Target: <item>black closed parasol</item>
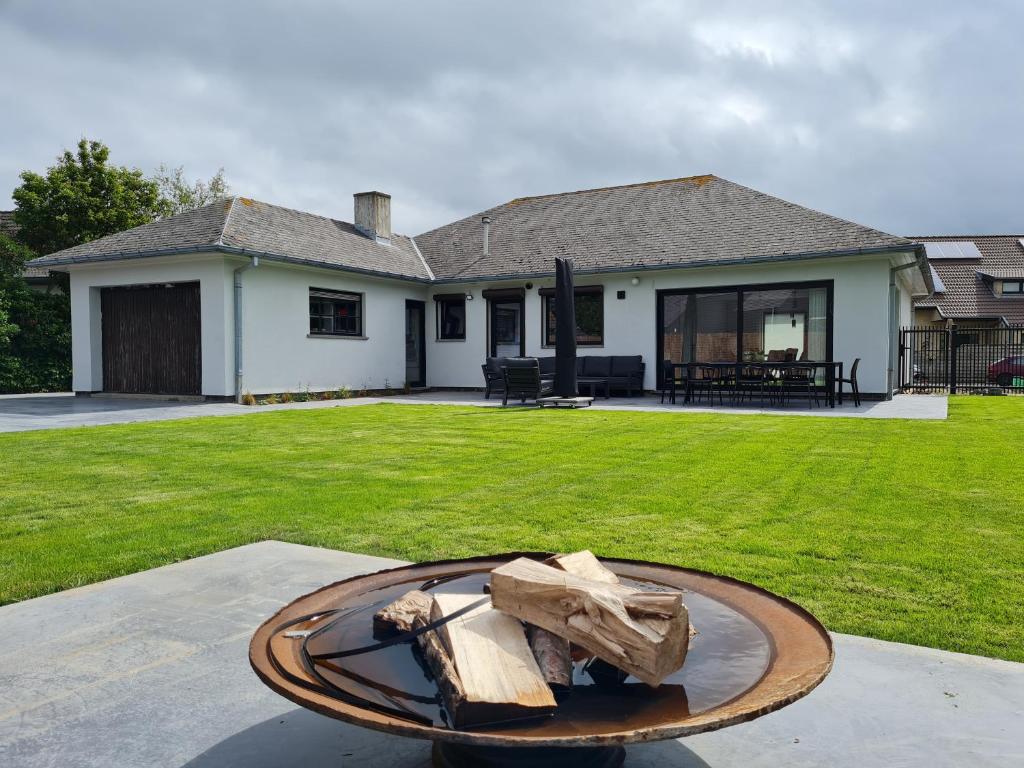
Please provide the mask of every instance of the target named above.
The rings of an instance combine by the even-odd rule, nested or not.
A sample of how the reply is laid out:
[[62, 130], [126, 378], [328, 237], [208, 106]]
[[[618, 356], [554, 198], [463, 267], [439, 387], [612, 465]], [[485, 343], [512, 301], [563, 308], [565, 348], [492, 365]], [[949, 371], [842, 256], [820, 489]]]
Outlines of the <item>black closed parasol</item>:
[[574, 287], [573, 260], [569, 258], [556, 258], [555, 315], [556, 322], [555, 333], [556, 351], [554, 392], [561, 397], [576, 397], [578, 393], [576, 361], [576, 321]]

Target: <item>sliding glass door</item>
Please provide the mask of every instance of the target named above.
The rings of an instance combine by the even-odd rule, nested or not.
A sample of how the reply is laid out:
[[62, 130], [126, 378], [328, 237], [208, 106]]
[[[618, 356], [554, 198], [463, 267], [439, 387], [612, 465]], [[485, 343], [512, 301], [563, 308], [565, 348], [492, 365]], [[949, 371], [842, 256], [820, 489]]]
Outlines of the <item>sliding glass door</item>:
[[832, 281], [824, 282], [759, 285], [692, 290], [667, 290], [658, 292], [658, 341], [662, 359], [678, 363], [703, 362], [778, 361], [827, 361], [832, 355]]

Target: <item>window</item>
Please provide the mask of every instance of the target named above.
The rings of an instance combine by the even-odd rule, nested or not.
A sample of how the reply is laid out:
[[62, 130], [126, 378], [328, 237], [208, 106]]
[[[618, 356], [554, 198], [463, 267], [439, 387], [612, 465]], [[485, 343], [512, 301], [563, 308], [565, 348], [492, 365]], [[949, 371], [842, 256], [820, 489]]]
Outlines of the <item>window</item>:
[[679, 363], [763, 361], [827, 361], [831, 353], [832, 323], [830, 283], [795, 283], [731, 288], [713, 288], [697, 290], [666, 290], [658, 292], [658, 316], [661, 359]]
[[1017, 295], [1024, 294], [1024, 280], [1005, 281], [1004, 279], [1002, 286], [1002, 290], [1003, 294], [1010, 294]]
[[[575, 288], [576, 340], [578, 346], [603, 346], [603, 286], [581, 286]], [[543, 288], [538, 291], [543, 299], [544, 323], [544, 346], [555, 346], [556, 320], [554, 288]]]
[[362, 294], [343, 292], [314, 288], [310, 288], [309, 295], [310, 335], [363, 337], [362, 311], [363, 299]]
[[434, 296], [436, 305], [437, 340], [465, 340], [466, 324], [466, 303], [464, 294], [442, 294]]

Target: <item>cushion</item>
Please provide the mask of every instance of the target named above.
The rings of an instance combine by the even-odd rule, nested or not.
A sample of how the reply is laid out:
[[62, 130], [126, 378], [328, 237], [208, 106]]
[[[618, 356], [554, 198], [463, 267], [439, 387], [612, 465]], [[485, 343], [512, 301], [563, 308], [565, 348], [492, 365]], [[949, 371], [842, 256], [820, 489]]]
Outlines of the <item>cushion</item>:
[[540, 370], [542, 374], [554, 374], [556, 365], [554, 357], [539, 357]]
[[577, 357], [576, 374], [579, 377], [584, 376], [584, 372], [586, 357]]
[[584, 358], [585, 360], [584, 371], [583, 375], [586, 377], [600, 377], [605, 378], [610, 376], [610, 358], [606, 356], [588, 356]]
[[538, 359], [529, 357], [514, 357], [510, 358], [504, 358], [502, 364], [507, 368], [534, 368], [538, 367]]
[[638, 374], [641, 369], [642, 356], [636, 355], [634, 356], [615, 356], [611, 357], [611, 376], [626, 376]]
[[505, 358], [493, 357], [488, 357], [486, 360], [486, 366], [489, 372], [500, 373], [501, 369], [504, 364]]

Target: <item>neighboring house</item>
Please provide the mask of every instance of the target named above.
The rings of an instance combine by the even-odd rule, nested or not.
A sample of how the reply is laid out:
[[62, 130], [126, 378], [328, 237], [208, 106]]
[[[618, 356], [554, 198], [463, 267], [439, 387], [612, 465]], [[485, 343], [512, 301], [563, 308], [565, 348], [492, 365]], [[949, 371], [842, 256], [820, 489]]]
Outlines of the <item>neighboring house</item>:
[[1011, 325], [1024, 325], [1024, 238], [1017, 235], [987, 236], [934, 236], [913, 238], [925, 246], [935, 288], [933, 294], [915, 301], [914, 325], [944, 327], [955, 324], [960, 327], [981, 328], [996, 328]]
[[552, 355], [554, 257], [575, 258], [580, 354], [643, 355], [648, 390], [656, 387], [662, 360], [735, 359], [791, 347], [806, 359], [860, 359], [861, 392], [890, 395], [900, 326], [910, 322], [912, 296], [930, 292], [930, 276], [922, 247], [914, 242], [807, 209], [711, 175], [518, 199], [412, 238], [391, 233], [390, 196], [375, 192], [356, 194], [353, 224], [237, 197], [38, 259], [33, 265], [70, 272], [75, 390], [196, 394], [224, 397], [302, 389], [482, 386], [480, 366], [488, 355]]
[[[49, 269], [45, 267], [28, 266], [24, 269], [23, 276], [27, 284], [34, 290], [42, 292], [48, 292], [52, 289], [57, 289], [49, 275]], [[17, 232], [18, 228], [14, 220], [14, 211], [0, 211], [0, 233], [13, 239]]]

